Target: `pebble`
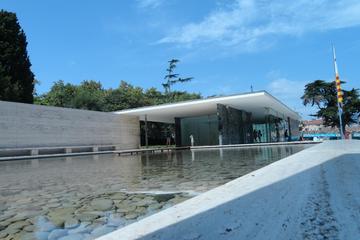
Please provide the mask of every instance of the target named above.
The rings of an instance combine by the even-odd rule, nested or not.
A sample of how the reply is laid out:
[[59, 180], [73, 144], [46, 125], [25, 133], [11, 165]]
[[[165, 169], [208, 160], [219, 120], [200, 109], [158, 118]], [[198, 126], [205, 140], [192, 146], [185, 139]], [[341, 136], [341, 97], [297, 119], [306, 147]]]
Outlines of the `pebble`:
[[95, 238], [98, 237], [99, 237], [115, 230], [115, 228], [113, 227], [106, 226], [103, 226], [99, 227], [95, 229], [91, 232], [91, 236]]
[[4, 231], [0, 231], [0, 239], [7, 237], [9, 234], [8, 233]]
[[19, 221], [14, 223], [13, 223], [9, 225], [8, 225], [7, 229], [21, 229], [26, 226], [29, 225], [30, 225], [30, 223], [26, 221]]
[[89, 212], [85, 212], [83, 213], [78, 214], [80, 215], [76, 215], [76, 219], [77, 217], [80, 221], [84, 222], [83, 221], [87, 222], [88, 221], [92, 221], [97, 218], [100, 217], [98, 214], [96, 214]]
[[61, 229], [56, 229], [52, 231], [48, 236], [48, 240], [55, 240], [61, 237], [68, 235], [68, 234], [67, 230]]
[[154, 199], [158, 202], [164, 202], [168, 201], [176, 196], [173, 194], [156, 194], [155, 196], [154, 194]]
[[[96, 199], [92, 194], [84, 197], [79, 195], [78, 200], [72, 200], [75, 196], [67, 196], [64, 191], [54, 200], [54, 196], [48, 201], [41, 196], [44, 203], [41, 209], [37, 205], [27, 206], [10, 206], [0, 217], [0, 239], [39, 240], [66, 240], [93, 239], [119, 228], [166, 207], [170, 206], [188, 199], [187, 195], [179, 194], [159, 194], [155, 195], [134, 193], [127, 193], [119, 192], [99, 195]], [[13, 213], [16, 210], [22, 210], [17, 214]], [[66, 195], [66, 200], [62, 198]]]
[[77, 219], [73, 218], [68, 218], [65, 220], [64, 227], [66, 229], [70, 229], [75, 228], [79, 226], [79, 221]]
[[30, 225], [26, 226], [22, 229], [27, 232], [32, 232], [36, 230], [34, 229], [36, 229], [34, 225]]
[[127, 198], [127, 194], [119, 192], [111, 195], [110, 194], [110, 198], [114, 200], [123, 200]]
[[59, 240], [79, 240], [84, 238], [84, 235], [79, 233], [75, 233], [77, 234], [73, 234], [69, 235], [59, 238]]
[[92, 229], [89, 227], [91, 223], [89, 222], [82, 222], [79, 226], [79, 227], [72, 229], [71, 229], [68, 231], [70, 235], [71, 234], [82, 233], [87, 233], [91, 232]]
[[110, 210], [113, 206], [113, 200], [109, 199], [95, 199], [91, 202], [91, 206], [92, 206], [94, 210], [103, 211], [105, 211]]
[[37, 232], [35, 233], [36, 239], [37, 240], [47, 240], [49, 235], [49, 232]]
[[126, 215], [125, 214], [125, 219], [130, 220], [136, 219], [139, 215], [135, 213], [131, 213]]

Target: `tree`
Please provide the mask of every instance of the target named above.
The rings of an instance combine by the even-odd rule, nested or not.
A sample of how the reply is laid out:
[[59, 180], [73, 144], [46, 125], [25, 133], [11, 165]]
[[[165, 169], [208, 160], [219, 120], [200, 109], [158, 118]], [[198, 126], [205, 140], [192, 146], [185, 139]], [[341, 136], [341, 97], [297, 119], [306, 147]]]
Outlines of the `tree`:
[[84, 80], [80, 85], [76, 87], [76, 90], [74, 96], [72, 100], [72, 106], [73, 108], [98, 111], [103, 111], [104, 103], [105, 92], [103, 88], [102, 87], [101, 83], [93, 80]]
[[147, 103], [145, 98], [144, 96], [143, 89], [139, 87], [135, 87], [128, 83], [124, 81], [121, 81], [120, 86], [116, 89], [111, 89], [107, 91], [105, 98], [105, 107], [104, 111], [115, 111], [125, 109], [140, 107], [148, 105], [151, 103]]
[[175, 84], [175, 83], [182, 82], [180, 83], [190, 81], [194, 78], [192, 77], [183, 78], [177, 77], [180, 75], [173, 72], [175, 71], [176, 65], [179, 61], [178, 59], [173, 59], [169, 61], [169, 67], [165, 70], [167, 71], [167, 75], [163, 78], [167, 81], [166, 82], [162, 84], [165, 90], [166, 95], [171, 93], [171, 86]]
[[[315, 104], [319, 109], [316, 114], [310, 115], [323, 119], [324, 125], [334, 127], [340, 128], [340, 124], [338, 115], [337, 98], [337, 94], [335, 82], [326, 82], [323, 80], [317, 80], [311, 83], [310, 83], [305, 86], [304, 94], [301, 98], [305, 106], [308, 105], [314, 106]], [[360, 113], [360, 102], [358, 89], [353, 88], [349, 91], [343, 89], [343, 112], [342, 116], [343, 122], [343, 130], [345, 133], [345, 126], [352, 123], [356, 123]], [[346, 82], [340, 82], [343, 84]]]
[[33, 103], [34, 82], [35, 83], [34, 75], [30, 69], [31, 65], [26, 48], [27, 44], [26, 37], [18, 22], [16, 14], [2, 10], [0, 12], [0, 100], [21, 102], [28, 103]]
[[54, 82], [54, 84], [49, 92], [36, 98], [35, 99], [35, 103], [40, 105], [44, 105], [62, 107], [74, 108], [73, 102], [76, 94], [77, 92], [77, 86], [67, 83], [66, 85], [63, 80], [58, 80], [60, 81]]

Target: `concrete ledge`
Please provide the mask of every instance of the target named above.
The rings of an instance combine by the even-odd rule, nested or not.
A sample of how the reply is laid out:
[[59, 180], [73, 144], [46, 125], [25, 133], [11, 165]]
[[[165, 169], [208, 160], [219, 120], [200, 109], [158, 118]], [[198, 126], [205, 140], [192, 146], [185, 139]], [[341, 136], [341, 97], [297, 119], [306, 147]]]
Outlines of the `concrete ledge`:
[[23, 159], [44, 158], [51, 157], [68, 156], [85, 155], [89, 155], [105, 153], [113, 153], [114, 149], [116, 149], [116, 145], [106, 145], [102, 146], [66, 146], [34, 148], [14, 148], [0, 149], [0, 161], [19, 160]]
[[45, 158], [65, 157], [80, 156], [92, 155], [107, 154], [112, 154], [115, 152], [111, 151], [103, 151], [99, 152], [88, 152], [70, 153], [51, 154], [37, 155], [20, 156], [4, 157], [0, 157], [0, 162], [3, 161], [22, 160], [38, 159]]
[[268, 146], [287, 145], [309, 144], [318, 144], [323, 142], [317, 141], [292, 141], [290, 142], [273, 142], [259, 143], [241, 144], [235, 144], [221, 145], [217, 145], [199, 146], [191, 146], [190, 149], [203, 149], [220, 148], [224, 148], [243, 147], [255, 147]]
[[216, 148], [220, 148], [259, 147], [277, 145], [311, 144], [318, 143], [321, 142], [305, 141], [300, 142], [288, 142], [266, 143], [242, 144], [225, 145], [205, 146], [197, 146], [191, 147], [187, 146], [183, 147], [161, 147], [137, 149], [133, 149], [117, 150], [121, 147], [115, 145], [95, 146], [76, 146], [54, 147], [32, 148], [23, 148], [19, 149], [15, 148], [5, 149], [0, 149], [0, 161], [23, 160], [42, 158], [44, 158], [74, 156], [86, 155], [107, 154], [112, 153], [120, 155], [128, 155], [146, 153], [152, 153], [168, 151], [188, 150], [189, 149], [196, 150]]
[[166, 239], [188, 240], [193, 239], [354, 239], [359, 239], [360, 233], [360, 141], [352, 140], [329, 141], [312, 147], [269, 165], [175, 206], [99, 238], [97, 240], [141, 239], [147, 240]]

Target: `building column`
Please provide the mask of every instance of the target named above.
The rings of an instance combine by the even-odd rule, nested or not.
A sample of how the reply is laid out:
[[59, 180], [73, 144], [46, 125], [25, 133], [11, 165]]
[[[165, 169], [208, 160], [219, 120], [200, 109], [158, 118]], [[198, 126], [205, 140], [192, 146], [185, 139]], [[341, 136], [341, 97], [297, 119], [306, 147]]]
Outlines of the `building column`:
[[145, 115], [145, 143], [146, 149], [148, 146], [148, 128], [147, 115]]
[[[291, 141], [292, 137], [291, 128], [290, 117], [287, 117], [288, 125], [288, 132], [289, 138]], [[288, 141], [287, 139], [286, 141]]]
[[176, 147], [178, 147], [182, 146], [181, 139], [182, 135], [181, 137], [181, 119], [179, 118], [175, 118], [175, 143]]

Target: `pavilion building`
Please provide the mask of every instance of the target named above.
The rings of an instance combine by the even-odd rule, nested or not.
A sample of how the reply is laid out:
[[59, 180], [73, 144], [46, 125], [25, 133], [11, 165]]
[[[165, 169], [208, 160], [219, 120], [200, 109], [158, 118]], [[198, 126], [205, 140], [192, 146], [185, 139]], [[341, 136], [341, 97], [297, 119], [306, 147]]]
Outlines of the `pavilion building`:
[[187, 146], [191, 145], [191, 138], [193, 138], [194, 145], [214, 145], [243, 144], [257, 142], [275, 142], [295, 140], [299, 139], [299, 126], [300, 118], [299, 114], [265, 91], [255, 92], [187, 101], [169, 104], [165, 104], [125, 110], [114, 112], [121, 115], [138, 116], [140, 121], [148, 121], [174, 124], [175, 128], [175, 140], [176, 146]]

